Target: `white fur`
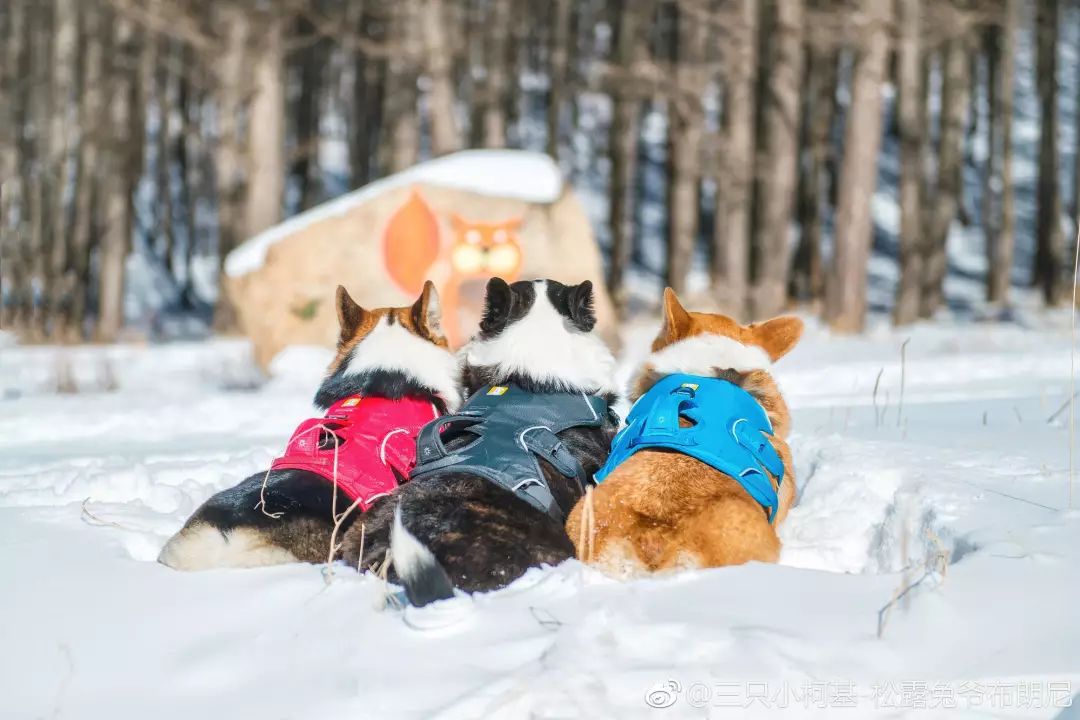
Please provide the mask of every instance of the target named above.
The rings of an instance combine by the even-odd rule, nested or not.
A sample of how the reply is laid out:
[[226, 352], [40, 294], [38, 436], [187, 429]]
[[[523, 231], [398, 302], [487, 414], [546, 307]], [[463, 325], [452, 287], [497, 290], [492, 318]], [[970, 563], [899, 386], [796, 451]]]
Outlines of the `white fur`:
[[390, 325], [384, 316], [372, 331], [360, 341], [354, 349], [344, 374], [349, 375], [374, 370], [396, 371], [405, 373], [421, 384], [435, 391], [447, 406], [448, 411], [453, 412], [460, 405], [461, 397], [459, 386], [460, 371], [457, 360], [452, 353], [414, 334], [399, 324]]
[[438, 565], [438, 561], [427, 547], [411, 534], [403, 524], [400, 503], [395, 509], [394, 521], [391, 536], [391, 554], [394, 567], [399, 577], [406, 584], [412, 579], [422, 576], [425, 569]]
[[238, 528], [224, 533], [209, 525], [201, 524], [183, 530], [168, 541], [158, 557], [158, 562], [178, 570], [194, 571], [218, 568], [249, 568], [298, 562], [297, 558], [287, 550], [267, 542], [257, 531], [245, 528]]
[[474, 339], [462, 349], [461, 354], [471, 366], [496, 366], [500, 372], [518, 374], [538, 382], [551, 383], [568, 390], [595, 390], [601, 392], [615, 392], [615, 359], [606, 345], [595, 334], [582, 332], [556, 310], [547, 297], [546, 280], [535, 281], [536, 299], [527, 314], [495, 337], [487, 340]]
[[689, 337], [676, 342], [650, 355], [645, 362], [659, 372], [664, 374], [681, 373], [700, 375], [711, 375], [713, 368], [730, 369], [740, 372], [746, 372], [754, 370], [769, 370], [772, 364], [768, 355], [764, 349], [753, 345], [746, 345], [726, 336], [714, 334], [706, 334]]

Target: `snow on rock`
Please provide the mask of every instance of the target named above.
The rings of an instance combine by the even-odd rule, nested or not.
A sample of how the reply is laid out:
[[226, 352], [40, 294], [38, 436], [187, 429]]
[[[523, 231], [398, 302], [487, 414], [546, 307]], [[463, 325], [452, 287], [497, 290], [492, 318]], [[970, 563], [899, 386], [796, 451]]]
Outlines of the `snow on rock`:
[[342, 214], [351, 208], [388, 190], [416, 183], [428, 183], [498, 197], [514, 198], [537, 203], [551, 203], [557, 200], [563, 190], [563, 178], [558, 166], [547, 154], [515, 150], [488, 150], [463, 151], [424, 162], [396, 174], [381, 179], [296, 216], [246, 241], [228, 255], [224, 264], [225, 272], [232, 277], [238, 277], [262, 268], [268, 247], [314, 222]]
[[[284, 379], [244, 393], [198, 382], [196, 374], [179, 374], [172, 393], [152, 393], [134, 384], [111, 393], [19, 396], [2, 402], [0, 418], [0, 574], [11, 583], [0, 594], [0, 694], [5, 718], [377, 717], [382, 718], [506, 718], [767, 717], [780, 710], [792, 717], [938, 717], [952, 704], [958, 717], [1056, 717], [1080, 688], [1080, 510], [1069, 509], [1067, 412], [1049, 420], [1070, 394], [1068, 337], [1057, 321], [1026, 329], [1013, 326], [917, 326], [901, 333], [876, 329], [866, 338], [833, 338], [816, 326], [776, 370], [794, 413], [793, 447], [800, 500], [780, 529], [784, 544], [780, 565], [755, 564], [618, 582], [576, 562], [531, 572], [509, 588], [405, 613], [387, 606], [384, 583], [340, 564], [327, 585], [323, 568], [306, 565], [184, 574], [153, 563], [163, 542], [206, 496], [266, 467], [298, 420], [309, 415], [312, 389], [299, 380], [322, 363], [311, 353], [291, 351], [274, 363]], [[627, 377], [656, 326], [633, 328], [619, 378]], [[174, 366], [170, 348], [150, 348], [120, 366]], [[35, 363], [44, 349], [4, 348], [8, 368]]]

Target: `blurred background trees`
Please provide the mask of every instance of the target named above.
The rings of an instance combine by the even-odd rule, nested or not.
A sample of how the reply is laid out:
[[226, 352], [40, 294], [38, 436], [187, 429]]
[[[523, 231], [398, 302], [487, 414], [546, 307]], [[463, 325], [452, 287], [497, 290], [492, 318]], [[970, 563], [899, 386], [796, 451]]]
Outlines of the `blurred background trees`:
[[[133, 296], [151, 304], [150, 332], [173, 334], [200, 327], [232, 330], [235, 318], [216, 285], [221, 261], [235, 245], [295, 213], [426, 158], [468, 147], [524, 148], [553, 154], [586, 200], [608, 262], [608, 287], [621, 311], [632, 314], [662, 282], [740, 317], [765, 317], [797, 304], [819, 313], [838, 331], [859, 331], [869, 309], [890, 313], [898, 325], [932, 316], [949, 301], [950, 242], [979, 245], [976, 273], [992, 313], [1008, 308], [1014, 281], [1036, 286], [1048, 306], [1067, 300], [1079, 200], [1080, 6], [1072, 0], [8, 0], [0, 4], [1, 326], [33, 341], [115, 340], [134, 316]], [[879, 277], [893, 278], [884, 301], [871, 285]], [[161, 327], [165, 317], [192, 321], [178, 330]]]

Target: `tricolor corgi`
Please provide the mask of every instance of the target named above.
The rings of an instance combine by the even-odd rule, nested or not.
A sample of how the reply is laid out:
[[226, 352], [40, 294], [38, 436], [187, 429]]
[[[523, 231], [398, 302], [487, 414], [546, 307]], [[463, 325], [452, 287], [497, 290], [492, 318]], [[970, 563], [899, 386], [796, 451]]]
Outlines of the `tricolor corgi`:
[[671, 288], [665, 290], [663, 325], [634, 383], [630, 399], [636, 402], [614, 443], [610, 459], [597, 475], [598, 484], [589, 498], [578, 501], [566, 526], [579, 558], [620, 576], [684, 567], [712, 567], [757, 561], [776, 562], [781, 549], [776, 527], [785, 517], [796, 493], [790, 448], [785, 441], [791, 425], [790, 413], [770, 373], [772, 365], [791, 350], [802, 334], [803, 322], [793, 316], [742, 326], [727, 316], [685, 311]]
[[302, 422], [291, 438], [284, 453], [269, 468], [209, 498], [160, 552], [159, 562], [180, 570], [260, 566], [291, 562], [320, 562], [332, 557], [330, 546], [336, 524], [340, 534], [366, 511], [378, 506], [407, 476], [415, 460], [415, 436], [425, 424], [460, 405], [460, 369], [440, 329], [439, 297], [429, 281], [413, 306], [364, 310], [339, 285], [336, 298], [340, 332], [337, 353], [313, 401], [326, 415]]
[[574, 556], [574, 548], [564, 529], [565, 518], [607, 456], [618, 421], [609, 408], [614, 399], [614, 359], [609, 349], [592, 331], [595, 324], [592, 283], [569, 286], [551, 280], [521, 281], [510, 284], [496, 277], [488, 282], [480, 331], [460, 352], [467, 400], [458, 413], [437, 420], [422, 431], [418, 439], [417, 463], [409, 482], [396, 489], [392, 502], [382, 503], [349, 529], [342, 549], [347, 562], [368, 568], [382, 565], [389, 553], [394, 573], [389, 578], [401, 582], [412, 605], [419, 606], [453, 596], [455, 588], [471, 592], [503, 588], [534, 566], [557, 564]]

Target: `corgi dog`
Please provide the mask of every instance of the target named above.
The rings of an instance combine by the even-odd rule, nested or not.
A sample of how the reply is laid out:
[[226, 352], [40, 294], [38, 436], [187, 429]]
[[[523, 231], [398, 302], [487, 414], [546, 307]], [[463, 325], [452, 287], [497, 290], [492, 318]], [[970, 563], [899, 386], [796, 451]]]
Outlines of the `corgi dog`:
[[328, 559], [335, 526], [341, 532], [405, 480], [415, 458], [415, 438], [419, 429], [436, 417], [455, 410], [460, 402], [459, 367], [440, 329], [440, 300], [432, 283], [427, 282], [414, 305], [365, 310], [339, 285], [336, 298], [340, 331], [337, 352], [313, 401], [327, 415], [306, 421], [294, 432], [284, 455], [275, 460], [270, 469], [251, 476], [234, 487], [217, 493], [200, 506], [160, 552], [159, 562], [179, 570], [261, 566], [292, 562], [322, 562]]
[[396, 490], [391, 501], [378, 505], [346, 533], [342, 549], [346, 562], [366, 568], [381, 567], [388, 556], [393, 561], [390, 579], [400, 582], [414, 607], [453, 596], [456, 588], [468, 592], [501, 589], [533, 567], [557, 564], [574, 556], [574, 546], [565, 531], [565, 517], [607, 457], [618, 421], [609, 408], [615, 397], [613, 381], [615, 362], [610, 349], [594, 334], [593, 288], [589, 281], [571, 287], [552, 280], [507, 282], [497, 277], [488, 282], [479, 333], [459, 351], [467, 400], [459, 412], [431, 423], [418, 436], [417, 464], [408, 482]]
[[[789, 411], [770, 372], [772, 364], [792, 350], [803, 332], [803, 321], [790, 315], [744, 326], [723, 315], [686, 311], [670, 287], [664, 293], [663, 325], [632, 387], [631, 398], [636, 403], [625, 428], [616, 439], [610, 463], [597, 476], [598, 484], [589, 497], [579, 501], [568, 518], [567, 532], [576, 545], [578, 557], [615, 575], [626, 576], [676, 568], [724, 566], [752, 561], [776, 562], [781, 548], [775, 528], [785, 517], [796, 495], [791, 452], [786, 440], [791, 424]], [[697, 432], [690, 441], [680, 440], [680, 433]]]

